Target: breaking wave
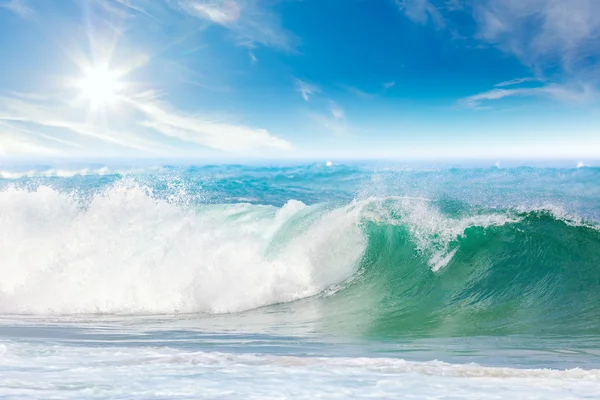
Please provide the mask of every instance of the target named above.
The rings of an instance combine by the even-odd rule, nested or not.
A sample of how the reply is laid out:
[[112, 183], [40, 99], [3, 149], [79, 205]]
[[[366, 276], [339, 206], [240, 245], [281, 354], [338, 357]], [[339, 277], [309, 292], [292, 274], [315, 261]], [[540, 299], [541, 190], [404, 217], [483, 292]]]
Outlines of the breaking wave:
[[0, 193], [0, 314], [89, 314], [232, 313], [308, 298], [323, 305], [324, 317], [342, 326], [362, 324], [364, 333], [384, 336], [405, 333], [456, 334], [521, 333], [562, 328], [596, 333], [600, 307], [600, 232], [594, 225], [545, 210], [491, 210], [467, 208], [452, 202], [403, 197], [370, 198], [343, 204], [306, 205], [292, 199], [282, 207], [245, 204], [197, 205], [181, 199], [160, 199], [143, 186], [119, 182], [89, 196], [42, 186], [28, 189], [7, 186]]

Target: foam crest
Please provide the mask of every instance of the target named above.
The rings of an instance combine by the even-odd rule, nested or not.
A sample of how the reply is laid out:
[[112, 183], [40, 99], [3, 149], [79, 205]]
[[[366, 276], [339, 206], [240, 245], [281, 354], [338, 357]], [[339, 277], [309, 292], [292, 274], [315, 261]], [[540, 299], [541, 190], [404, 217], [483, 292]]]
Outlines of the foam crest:
[[241, 311], [276, 303], [292, 301], [319, 293], [329, 286], [347, 279], [355, 272], [366, 245], [366, 240], [358, 225], [359, 212], [351, 208], [338, 209], [322, 216], [274, 254], [265, 255], [265, 251], [289, 218], [307, 207], [294, 200], [282, 208], [244, 204], [203, 206], [193, 209], [155, 198], [143, 187], [121, 182], [88, 199], [76, 193], [67, 194], [41, 185], [34, 192], [10, 187], [0, 193], [0, 313], [62, 314], [85, 313], [158, 313], [191, 312], [225, 313]]
[[377, 222], [382, 222], [388, 225], [404, 226], [408, 231], [418, 250], [429, 255], [429, 265], [435, 273], [446, 266], [451, 260], [458, 249], [450, 247], [459, 237], [464, 236], [465, 230], [470, 227], [480, 227], [499, 226], [509, 223], [517, 223], [518, 219], [506, 214], [491, 213], [454, 218], [443, 214], [428, 199], [409, 197], [392, 197], [385, 199], [372, 198], [363, 202], [366, 211], [364, 215]]

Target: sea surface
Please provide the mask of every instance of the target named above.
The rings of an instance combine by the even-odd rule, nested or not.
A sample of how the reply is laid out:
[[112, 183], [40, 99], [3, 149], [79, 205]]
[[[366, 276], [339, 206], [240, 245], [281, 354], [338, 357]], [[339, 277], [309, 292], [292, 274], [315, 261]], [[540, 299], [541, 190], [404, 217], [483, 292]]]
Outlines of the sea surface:
[[0, 399], [374, 399], [600, 399], [600, 167], [461, 167], [325, 161], [316, 163], [228, 165], [93, 163], [73, 165], [0, 164]]

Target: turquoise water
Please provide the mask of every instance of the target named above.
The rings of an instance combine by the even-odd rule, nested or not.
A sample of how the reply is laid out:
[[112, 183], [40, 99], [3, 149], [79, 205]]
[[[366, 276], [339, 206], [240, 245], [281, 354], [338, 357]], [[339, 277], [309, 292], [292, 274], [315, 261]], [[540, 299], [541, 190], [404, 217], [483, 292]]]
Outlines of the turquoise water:
[[598, 398], [600, 385], [600, 168], [486, 168], [412, 167], [379, 163], [314, 164], [189, 166], [147, 165], [78, 165], [60, 166], [4, 165], [0, 170], [0, 395], [5, 398], [433, 398]]

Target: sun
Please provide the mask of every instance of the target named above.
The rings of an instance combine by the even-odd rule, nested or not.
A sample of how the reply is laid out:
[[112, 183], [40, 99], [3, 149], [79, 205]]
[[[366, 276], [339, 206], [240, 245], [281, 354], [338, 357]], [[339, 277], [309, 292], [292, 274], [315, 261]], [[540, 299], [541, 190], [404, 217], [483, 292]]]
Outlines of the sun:
[[122, 89], [122, 84], [119, 80], [120, 77], [118, 73], [103, 67], [95, 67], [86, 70], [83, 77], [77, 81], [77, 86], [81, 92], [82, 97], [90, 101], [92, 105], [97, 107], [109, 105], [114, 103], [118, 100], [119, 94]]

